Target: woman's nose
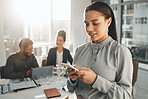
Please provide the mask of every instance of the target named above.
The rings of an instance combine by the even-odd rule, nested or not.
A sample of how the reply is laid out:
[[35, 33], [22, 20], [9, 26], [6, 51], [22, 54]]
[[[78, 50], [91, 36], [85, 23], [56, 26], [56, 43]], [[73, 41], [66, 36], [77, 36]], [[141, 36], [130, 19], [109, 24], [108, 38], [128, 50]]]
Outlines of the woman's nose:
[[91, 24], [87, 27], [87, 31], [93, 31], [93, 26]]

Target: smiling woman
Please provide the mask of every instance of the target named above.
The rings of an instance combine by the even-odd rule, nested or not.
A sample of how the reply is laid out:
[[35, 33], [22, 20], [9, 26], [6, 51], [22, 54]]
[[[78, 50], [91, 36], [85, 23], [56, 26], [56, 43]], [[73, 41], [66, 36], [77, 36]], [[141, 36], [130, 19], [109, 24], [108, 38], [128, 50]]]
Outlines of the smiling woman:
[[46, 66], [50, 66], [48, 65], [53, 66], [53, 65], [56, 66], [62, 66], [61, 62], [62, 63], [67, 63], [68, 61], [71, 65], [73, 60], [69, 50], [63, 47], [64, 42], [65, 44], [66, 38], [66, 32], [63, 30], [59, 30], [58, 33], [56, 40], [56, 44], [57, 46], [53, 48], [50, 49], [48, 55], [47, 59], [47, 63]]
[[75, 91], [78, 97], [82, 97], [84, 99], [131, 99], [132, 85], [132, 79], [133, 67], [131, 54], [129, 50], [124, 46], [117, 42], [117, 36], [115, 22], [114, 14], [110, 6], [105, 3], [101, 2], [95, 2], [87, 7], [85, 10], [85, 17], [84, 21], [86, 25], [86, 31], [91, 38], [92, 41], [91, 41], [79, 46], [76, 51], [75, 54], [73, 63], [75, 67], [79, 69], [79, 71], [69, 68], [66, 69], [69, 78], [70, 78], [67, 82], [68, 87], [69, 91]]
[[105, 19], [103, 15], [101, 15], [103, 14], [97, 11], [90, 11], [86, 13], [85, 16], [86, 16], [85, 18], [86, 30], [88, 34], [95, 43], [98, 43], [104, 40], [108, 37], [108, 28], [110, 25], [112, 20], [111, 18], [107, 19]]

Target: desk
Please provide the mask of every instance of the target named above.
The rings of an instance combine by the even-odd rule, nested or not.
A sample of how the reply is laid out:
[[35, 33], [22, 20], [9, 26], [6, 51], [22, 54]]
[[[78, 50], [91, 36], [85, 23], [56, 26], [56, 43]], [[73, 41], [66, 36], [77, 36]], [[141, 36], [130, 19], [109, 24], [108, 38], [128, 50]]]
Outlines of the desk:
[[10, 79], [0, 79], [1, 92], [2, 95], [3, 93], [3, 86], [7, 85], [9, 88]]
[[71, 93], [61, 90], [62, 87], [65, 83], [66, 85], [67, 78], [63, 77], [52, 76], [52, 77], [45, 78], [37, 80], [40, 84], [41, 82], [41, 86], [40, 86], [33, 88], [22, 90], [15, 92], [9, 92], [5, 94], [0, 95], [0, 99], [47, 99], [44, 93], [44, 89], [55, 88], [57, 88], [61, 94], [61, 97], [57, 97], [53, 99], [63, 99], [70, 95], [74, 95], [75, 94]]

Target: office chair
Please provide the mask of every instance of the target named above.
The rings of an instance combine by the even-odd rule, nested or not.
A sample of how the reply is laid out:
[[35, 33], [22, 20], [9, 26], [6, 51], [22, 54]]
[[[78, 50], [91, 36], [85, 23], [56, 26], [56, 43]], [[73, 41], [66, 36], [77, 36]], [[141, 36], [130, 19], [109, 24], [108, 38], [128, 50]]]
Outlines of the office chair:
[[[0, 69], [1, 79], [5, 79], [5, 73], [4, 75], [5, 66], [1, 66]], [[7, 85], [1, 85], [1, 94], [4, 94], [4, 86], [7, 86], [8, 88], [8, 92], [10, 89], [10, 88], [9, 84], [5, 84]]]
[[42, 67], [46, 66], [47, 61], [48, 60], [44, 59], [42, 61]]
[[[2, 79], [6, 78], [5, 77], [4, 74], [4, 70], [5, 66], [1, 66], [0, 69], [1, 80]], [[1, 86], [1, 94], [3, 94], [3, 86]]]
[[1, 66], [0, 69], [0, 71], [1, 79], [5, 78], [4, 74], [4, 70], [5, 66]]
[[135, 93], [133, 88], [136, 81], [137, 81], [138, 69], [138, 61], [133, 60], [133, 73], [132, 86], [132, 93], [133, 99], [135, 99]]

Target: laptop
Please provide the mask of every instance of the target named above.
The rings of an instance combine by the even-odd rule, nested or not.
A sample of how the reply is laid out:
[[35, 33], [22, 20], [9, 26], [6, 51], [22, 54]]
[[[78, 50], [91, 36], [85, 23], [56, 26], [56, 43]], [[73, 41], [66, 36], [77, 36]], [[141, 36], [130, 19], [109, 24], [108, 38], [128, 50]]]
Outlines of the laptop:
[[45, 78], [51, 76], [52, 76], [52, 72], [53, 66], [44, 66], [46, 67], [33, 68], [32, 69], [32, 79], [38, 79]]

